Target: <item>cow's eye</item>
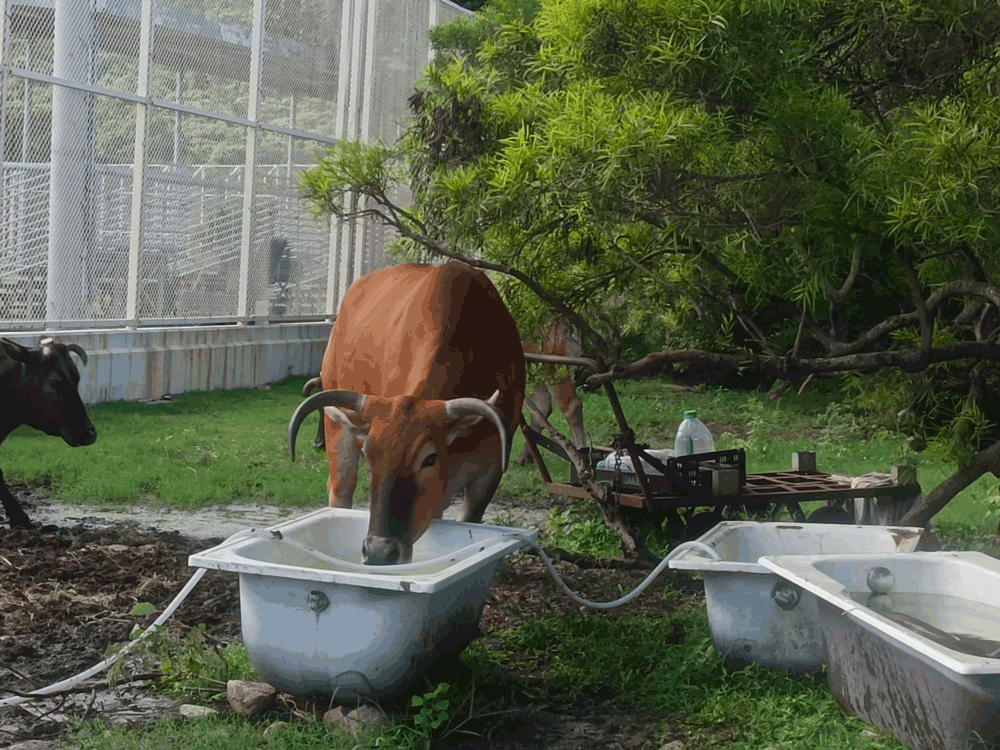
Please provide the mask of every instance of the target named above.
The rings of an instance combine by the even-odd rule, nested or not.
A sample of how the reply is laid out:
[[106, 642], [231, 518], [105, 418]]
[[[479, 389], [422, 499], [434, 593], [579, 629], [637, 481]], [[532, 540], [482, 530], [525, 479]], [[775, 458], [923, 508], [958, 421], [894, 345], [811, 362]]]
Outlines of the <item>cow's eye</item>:
[[424, 469], [432, 467], [437, 464], [437, 453], [431, 453], [424, 459], [421, 465], [421, 468]]

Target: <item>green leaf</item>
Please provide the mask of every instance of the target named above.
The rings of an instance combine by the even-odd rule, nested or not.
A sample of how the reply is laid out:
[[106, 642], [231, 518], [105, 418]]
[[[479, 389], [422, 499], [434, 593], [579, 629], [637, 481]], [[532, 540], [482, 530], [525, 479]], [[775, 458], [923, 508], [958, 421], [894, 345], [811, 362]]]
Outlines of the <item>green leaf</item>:
[[155, 611], [154, 605], [148, 602], [142, 602], [134, 605], [128, 614], [131, 616], [144, 617]]

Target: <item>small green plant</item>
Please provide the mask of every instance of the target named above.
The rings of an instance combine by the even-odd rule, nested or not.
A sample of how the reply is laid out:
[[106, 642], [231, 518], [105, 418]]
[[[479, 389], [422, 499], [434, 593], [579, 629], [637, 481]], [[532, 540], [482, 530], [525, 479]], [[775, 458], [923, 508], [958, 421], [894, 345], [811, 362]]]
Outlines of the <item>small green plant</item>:
[[[206, 633], [204, 623], [192, 628], [172, 623], [150, 633], [129, 651], [129, 658], [118, 661], [109, 672], [109, 681], [118, 681], [134, 668], [155, 669], [160, 673], [159, 687], [169, 693], [190, 696], [209, 694], [213, 698], [224, 692], [228, 679], [255, 679], [256, 675], [245, 649], [239, 644], [221, 644]], [[139, 603], [129, 613], [134, 616], [145, 616], [153, 611], [150, 603]], [[141, 631], [137, 629], [133, 635], [137, 638]]]
[[451, 722], [451, 716], [449, 709], [451, 702], [448, 696], [450, 685], [442, 682], [438, 684], [434, 690], [420, 696], [414, 695], [411, 699], [411, 707], [419, 709], [414, 718], [414, 725], [418, 734], [423, 739], [426, 748], [430, 749], [433, 738], [438, 735], [439, 731]]
[[621, 553], [621, 544], [616, 534], [608, 528], [594, 506], [584, 502], [576, 502], [563, 511], [551, 510], [545, 525], [549, 533], [545, 543], [600, 557], [614, 556]]

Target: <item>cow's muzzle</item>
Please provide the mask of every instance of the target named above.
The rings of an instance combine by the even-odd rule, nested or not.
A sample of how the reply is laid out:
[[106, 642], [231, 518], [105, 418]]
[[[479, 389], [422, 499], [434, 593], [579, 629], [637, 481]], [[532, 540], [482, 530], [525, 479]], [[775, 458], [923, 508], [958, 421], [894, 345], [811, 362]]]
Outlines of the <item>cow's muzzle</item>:
[[88, 446], [96, 442], [97, 438], [97, 431], [91, 423], [82, 433], [76, 434], [63, 433], [63, 439], [68, 445], [72, 447]]
[[367, 565], [390, 565], [410, 562], [411, 550], [406, 550], [400, 541], [391, 538], [369, 535], [362, 544], [362, 551], [363, 563]]

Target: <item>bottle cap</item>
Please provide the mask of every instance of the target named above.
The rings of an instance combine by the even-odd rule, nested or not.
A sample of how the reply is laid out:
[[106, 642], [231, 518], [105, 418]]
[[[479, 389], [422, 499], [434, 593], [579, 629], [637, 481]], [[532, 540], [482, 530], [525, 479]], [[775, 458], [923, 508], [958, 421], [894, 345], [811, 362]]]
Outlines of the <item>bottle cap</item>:
[[684, 418], [687, 419], [692, 419], [696, 418], [697, 414], [696, 410], [690, 410], [684, 412]]

